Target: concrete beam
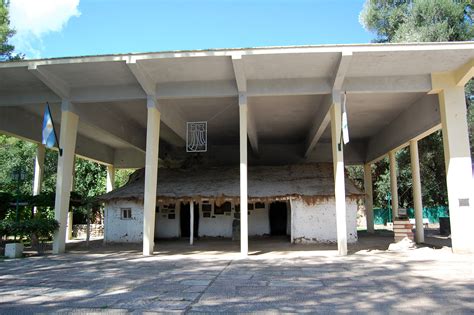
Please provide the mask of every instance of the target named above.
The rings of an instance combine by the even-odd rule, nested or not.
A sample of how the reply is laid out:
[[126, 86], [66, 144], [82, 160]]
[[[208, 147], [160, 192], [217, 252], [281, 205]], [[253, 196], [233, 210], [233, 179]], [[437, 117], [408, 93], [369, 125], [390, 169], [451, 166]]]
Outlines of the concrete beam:
[[156, 95], [158, 99], [176, 99], [199, 98], [228, 97], [238, 97], [238, 91], [234, 80], [220, 80], [218, 81], [198, 81], [176, 82], [160, 83], [157, 87]]
[[145, 165], [145, 154], [140, 151], [132, 149], [116, 149], [115, 152], [114, 159], [113, 163], [116, 168], [143, 168]]
[[46, 91], [28, 92], [22, 91], [21, 93], [13, 94], [15, 93], [2, 94], [0, 97], [0, 107], [7, 106], [22, 106], [36, 104], [44, 104], [48, 101], [51, 103], [57, 103], [61, 102], [61, 98], [54, 93], [50, 91]]
[[[138, 82], [146, 95], [146, 97], [153, 97], [155, 102], [158, 95], [158, 91], [156, 82], [152, 79], [146, 71], [136, 60], [131, 59], [126, 61], [127, 65]], [[160, 110], [161, 116], [161, 121], [165, 124], [178, 135], [181, 139], [186, 140], [186, 135], [185, 121], [183, 118], [181, 113], [175, 108], [171, 108], [157, 104]]]
[[113, 110], [106, 110], [104, 107], [83, 105], [74, 105], [74, 112], [80, 116], [81, 122], [102, 130], [104, 132], [122, 141], [127, 143], [137, 149], [145, 152], [146, 146], [146, 129], [137, 123], [134, 122]]
[[353, 54], [349, 51], [343, 51], [341, 55], [341, 56], [337, 70], [333, 80], [333, 90], [341, 90], [348, 70], [349, 69]]
[[366, 162], [373, 162], [385, 155], [390, 151], [395, 150], [408, 145], [409, 141], [414, 139], [418, 140], [441, 128], [441, 122], [438, 98], [434, 95], [426, 95], [417, 101], [402, 113], [388, 125], [369, 140], [367, 151]]
[[143, 90], [139, 86], [135, 85], [119, 85], [115, 86], [106, 86], [96, 87], [78, 88], [74, 88], [71, 90], [70, 97], [71, 102], [76, 103], [96, 103], [103, 102], [124, 101], [133, 100], [146, 99], [146, 95]]
[[330, 122], [330, 116], [329, 112], [332, 104], [332, 95], [327, 95], [323, 100], [317, 113], [315, 117], [311, 128], [307, 136], [305, 149], [304, 156], [306, 158], [309, 156], [321, 137]]
[[295, 78], [291, 79], [283, 79], [261, 80], [248, 80], [247, 85], [247, 92], [249, 97], [260, 96], [299, 95], [318, 95], [331, 93], [332, 87], [330, 80], [327, 78]]
[[[42, 139], [41, 136], [42, 118], [32, 113], [28, 112], [23, 109], [17, 108], [4, 107], [0, 109], [0, 132], [36, 143], [41, 143]], [[111, 164], [114, 162], [114, 149], [104, 144], [78, 134], [76, 142], [76, 155], [102, 163]], [[60, 138], [60, 123], [55, 121], [55, 126]], [[11, 117], [15, 117], [14, 121]]]
[[342, 89], [348, 93], [404, 93], [427, 92], [431, 91], [432, 88], [430, 75], [414, 75], [410, 76], [393, 76], [385, 77], [387, 76], [367, 77], [348, 77], [346, 78]]
[[139, 84], [143, 90], [147, 95], [155, 95], [156, 93], [156, 83], [149, 75], [143, 67], [135, 60], [130, 59], [126, 61], [127, 66], [135, 77]]
[[239, 105], [247, 105], [247, 132], [249, 141], [251, 144], [252, 149], [255, 154], [258, 154], [258, 139], [255, 119], [252, 109], [248, 106], [247, 93], [246, 94], [247, 86], [247, 80], [245, 74], [243, 61], [241, 55], [233, 55], [232, 60], [236, 81], [237, 88], [239, 92]]
[[470, 61], [454, 71], [454, 77], [456, 85], [464, 87], [470, 79], [474, 77], [474, 59], [471, 59]]
[[241, 55], [232, 55], [232, 62], [235, 75], [237, 88], [239, 92], [246, 92], [247, 90], [247, 81], [244, 69], [244, 63]]
[[62, 99], [68, 99], [70, 95], [70, 86], [63, 80], [44, 68], [44, 66], [39, 66], [36, 64], [30, 64], [27, 69], [33, 74], [40, 80], [57, 95]]
[[248, 101], [247, 96], [244, 92], [239, 95], [239, 105], [244, 106], [245, 106], [246, 110], [246, 124], [247, 122], [246, 131], [247, 135], [252, 148], [253, 152], [258, 155], [258, 139], [256, 126], [255, 119], [253, 113], [248, 105]]

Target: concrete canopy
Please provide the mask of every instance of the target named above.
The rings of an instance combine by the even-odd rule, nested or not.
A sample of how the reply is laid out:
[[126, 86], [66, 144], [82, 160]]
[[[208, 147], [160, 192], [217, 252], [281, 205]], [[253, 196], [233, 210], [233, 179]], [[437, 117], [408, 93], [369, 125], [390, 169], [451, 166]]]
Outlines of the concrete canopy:
[[0, 63], [0, 131], [40, 143], [42, 115], [47, 100], [51, 105], [55, 122], [59, 125], [61, 100], [69, 100], [79, 117], [76, 154], [118, 167], [143, 167], [146, 145], [147, 95], [154, 95], [158, 101], [162, 120], [160, 137], [166, 143], [160, 154], [184, 156], [185, 121], [208, 120], [209, 140], [209, 157], [220, 163], [238, 163], [239, 121], [238, 98], [239, 92], [245, 92], [248, 98], [249, 112], [249, 138], [253, 153], [249, 158], [253, 164], [283, 164], [305, 162], [332, 162], [329, 124], [329, 108], [334, 91], [346, 92], [349, 130], [351, 139], [345, 150], [345, 163], [356, 164], [372, 161], [394, 149], [407, 144], [410, 139], [424, 136], [441, 127], [437, 95], [432, 95], [432, 73], [454, 72], [474, 59], [474, 42], [453, 43], [342, 45], [184, 51], [94, 56], [33, 60]]

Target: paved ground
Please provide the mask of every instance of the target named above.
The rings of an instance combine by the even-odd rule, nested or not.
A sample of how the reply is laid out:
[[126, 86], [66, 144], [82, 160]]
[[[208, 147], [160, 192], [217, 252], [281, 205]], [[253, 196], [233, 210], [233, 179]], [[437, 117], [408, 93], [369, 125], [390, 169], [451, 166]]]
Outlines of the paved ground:
[[167, 312], [291, 312], [352, 313], [356, 312], [457, 313], [474, 313], [474, 256], [452, 254], [449, 249], [422, 248], [402, 253], [397, 253], [365, 248], [387, 243], [391, 240], [380, 236], [376, 238], [362, 237], [358, 246], [350, 248], [353, 254], [340, 258], [327, 246], [294, 246], [280, 240], [263, 240], [251, 242], [252, 255], [247, 260], [238, 260], [238, 254], [231, 252], [238, 247], [226, 241], [198, 241], [193, 248], [183, 242], [160, 242], [157, 255], [145, 258], [140, 255], [139, 248], [132, 246], [93, 247], [87, 250], [79, 246], [69, 248], [69, 254], [0, 261], [0, 313], [67, 312], [131, 312], [142, 313], [146, 311]]

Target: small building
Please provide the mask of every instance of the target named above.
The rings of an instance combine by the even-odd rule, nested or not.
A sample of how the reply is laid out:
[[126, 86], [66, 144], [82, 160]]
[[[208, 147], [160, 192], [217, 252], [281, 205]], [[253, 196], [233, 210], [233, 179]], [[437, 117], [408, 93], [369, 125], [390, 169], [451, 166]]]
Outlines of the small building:
[[[287, 235], [293, 243], [337, 242], [333, 171], [330, 163], [282, 166], [258, 166], [249, 168], [248, 236]], [[190, 203], [194, 202], [194, 236], [199, 237], [220, 237], [237, 239], [240, 235], [238, 231], [240, 215], [239, 169], [229, 167], [211, 167], [194, 169], [168, 169], [160, 168], [158, 172], [157, 201], [155, 220], [155, 239], [168, 238], [190, 237], [191, 220]], [[105, 204], [105, 242], [143, 242], [143, 224], [144, 168], [133, 173], [126, 185], [101, 197]], [[347, 240], [352, 243], [357, 241], [357, 201], [364, 196], [346, 177], [346, 206]]]

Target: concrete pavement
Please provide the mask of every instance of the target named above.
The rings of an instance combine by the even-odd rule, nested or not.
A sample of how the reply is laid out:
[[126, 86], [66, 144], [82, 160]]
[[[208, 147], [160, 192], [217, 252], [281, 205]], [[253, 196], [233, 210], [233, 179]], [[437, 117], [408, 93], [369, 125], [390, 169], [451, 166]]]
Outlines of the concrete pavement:
[[121, 313], [168, 312], [190, 313], [209, 312], [248, 312], [383, 313], [393, 312], [414, 313], [474, 313], [474, 260], [472, 255], [453, 255], [448, 248], [437, 250], [426, 248], [397, 253], [378, 250], [362, 250], [345, 257], [338, 257], [335, 250], [318, 250], [310, 247], [305, 251], [276, 249], [275, 245], [266, 252], [257, 251], [247, 259], [239, 259], [238, 253], [220, 251], [198, 245], [181, 254], [172, 252], [171, 248], [177, 246], [161, 244], [164, 250], [151, 257], [142, 257], [140, 247], [124, 246], [99, 247], [88, 250], [72, 248], [68, 254], [0, 261], [0, 313], [77, 312]]

